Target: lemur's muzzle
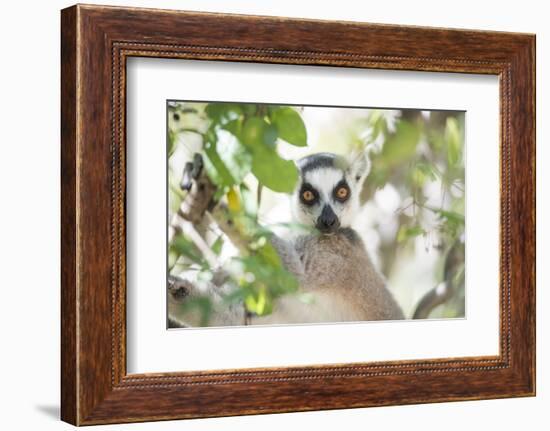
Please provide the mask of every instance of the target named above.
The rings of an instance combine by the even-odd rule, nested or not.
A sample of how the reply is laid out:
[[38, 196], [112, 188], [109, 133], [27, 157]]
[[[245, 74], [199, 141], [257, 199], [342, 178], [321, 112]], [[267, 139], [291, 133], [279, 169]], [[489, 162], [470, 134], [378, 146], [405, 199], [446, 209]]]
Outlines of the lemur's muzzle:
[[317, 220], [316, 228], [323, 233], [331, 233], [337, 230], [340, 226], [340, 222], [337, 216], [332, 209], [330, 205], [325, 205], [323, 208], [321, 213]]

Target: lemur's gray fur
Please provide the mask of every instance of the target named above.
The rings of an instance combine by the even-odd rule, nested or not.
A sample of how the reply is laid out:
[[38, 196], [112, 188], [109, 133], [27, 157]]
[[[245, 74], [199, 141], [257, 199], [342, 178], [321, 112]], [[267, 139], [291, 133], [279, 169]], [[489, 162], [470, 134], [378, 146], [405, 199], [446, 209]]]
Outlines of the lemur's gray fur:
[[222, 270], [217, 273], [212, 281], [198, 288], [193, 284], [180, 281], [173, 283], [169, 303], [170, 326], [194, 326], [198, 324], [199, 312], [186, 313], [179, 322], [181, 303], [191, 298], [207, 295], [214, 306], [208, 326], [219, 326], [251, 324], [277, 324], [352, 321], [391, 320], [404, 319], [403, 312], [387, 288], [383, 278], [372, 264], [362, 239], [350, 226], [360, 207], [359, 194], [369, 170], [368, 157], [363, 153], [346, 158], [329, 153], [318, 153], [299, 160], [300, 180], [292, 197], [293, 218], [300, 223], [316, 227], [318, 232], [306, 235], [290, 240], [274, 236], [271, 242], [279, 254], [286, 269], [295, 275], [299, 282], [299, 294], [308, 293], [313, 299], [304, 304], [299, 295], [286, 295], [277, 300], [272, 313], [266, 316], [246, 316], [241, 304], [229, 306], [221, 300], [228, 287], [224, 283], [227, 274]]

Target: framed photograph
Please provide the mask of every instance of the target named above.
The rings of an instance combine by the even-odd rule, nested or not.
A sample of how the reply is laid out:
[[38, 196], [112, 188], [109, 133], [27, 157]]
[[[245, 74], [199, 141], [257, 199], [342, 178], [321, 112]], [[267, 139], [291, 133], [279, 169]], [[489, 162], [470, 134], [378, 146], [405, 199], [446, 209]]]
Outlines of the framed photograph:
[[80, 5], [62, 10], [62, 152], [62, 384], [61, 419], [81, 425], [527, 396], [535, 395], [535, 35]]

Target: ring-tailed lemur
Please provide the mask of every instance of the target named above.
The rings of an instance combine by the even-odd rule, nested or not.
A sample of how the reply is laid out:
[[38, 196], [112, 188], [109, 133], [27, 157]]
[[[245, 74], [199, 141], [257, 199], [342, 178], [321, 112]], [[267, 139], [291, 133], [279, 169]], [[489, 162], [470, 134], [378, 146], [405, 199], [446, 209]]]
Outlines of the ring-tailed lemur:
[[[276, 301], [272, 314], [265, 316], [251, 316], [250, 324], [272, 324], [388, 320], [404, 319], [403, 312], [387, 288], [383, 278], [372, 264], [363, 242], [351, 225], [360, 208], [360, 191], [371, 166], [365, 152], [348, 158], [330, 153], [319, 153], [302, 158], [297, 163], [301, 177], [292, 198], [292, 213], [296, 222], [315, 227], [318, 233], [305, 235], [289, 241], [274, 236], [271, 241], [279, 254], [287, 270], [293, 273], [299, 281], [299, 293], [307, 293], [314, 299], [306, 304], [296, 295], [285, 295]], [[185, 292], [184, 299], [207, 294], [214, 303], [209, 326], [243, 325], [246, 318], [243, 307], [234, 306], [227, 308], [220, 294], [228, 288], [223, 284], [223, 270], [217, 283], [210, 283], [205, 291], [195, 292], [190, 284], [181, 284], [173, 292]], [[175, 295], [169, 295], [169, 310], [176, 318], [179, 301], [175, 299]], [[185, 316], [183, 326], [194, 326], [196, 318]]]

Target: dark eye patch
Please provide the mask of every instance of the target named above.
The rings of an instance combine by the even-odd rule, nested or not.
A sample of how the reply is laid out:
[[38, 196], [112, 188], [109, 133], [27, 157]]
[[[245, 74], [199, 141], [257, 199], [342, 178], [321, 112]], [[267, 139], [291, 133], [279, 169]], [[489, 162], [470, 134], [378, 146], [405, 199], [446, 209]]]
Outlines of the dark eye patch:
[[[319, 200], [319, 193], [308, 183], [303, 183], [300, 189], [299, 194], [300, 202], [305, 205], [308, 206], [312, 206], [318, 202]], [[305, 199], [305, 195], [307, 191], [313, 195], [313, 199], [307, 200]]]
[[334, 199], [339, 202], [344, 202], [348, 200], [351, 194], [351, 191], [345, 179], [343, 179], [334, 187], [332, 195]]

